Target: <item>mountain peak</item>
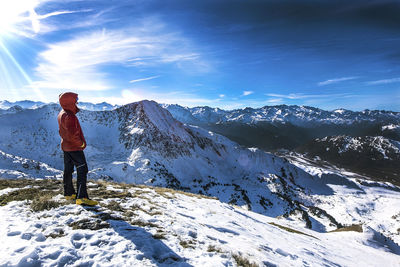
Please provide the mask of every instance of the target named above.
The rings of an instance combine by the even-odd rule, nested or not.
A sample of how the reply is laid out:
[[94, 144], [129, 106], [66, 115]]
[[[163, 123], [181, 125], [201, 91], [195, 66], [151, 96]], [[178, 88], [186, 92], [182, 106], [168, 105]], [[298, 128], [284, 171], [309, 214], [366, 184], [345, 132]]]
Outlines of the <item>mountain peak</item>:
[[151, 123], [155, 127], [161, 132], [166, 134], [166, 135], [178, 137], [178, 139], [185, 141], [189, 141], [190, 137], [184, 128], [182, 123], [173, 118], [173, 117], [169, 111], [161, 107], [157, 102], [147, 100], [143, 100], [138, 103], [137, 111], [141, 117], [145, 116]]
[[121, 127], [121, 136], [120, 140], [124, 143], [126, 148], [135, 148], [143, 146], [159, 152], [166, 156], [175, 156], [181, 154], [186, 154], [190, 152], [187, 150], [188, 145], [193, 143], [192, 137], [182, 123], [173, 118], [169, 111], [163, 108], [155, 101], [144, 100], [142, 101], [136, 102], [123, 106], [117, 110], [120, 114], [122, 122]]

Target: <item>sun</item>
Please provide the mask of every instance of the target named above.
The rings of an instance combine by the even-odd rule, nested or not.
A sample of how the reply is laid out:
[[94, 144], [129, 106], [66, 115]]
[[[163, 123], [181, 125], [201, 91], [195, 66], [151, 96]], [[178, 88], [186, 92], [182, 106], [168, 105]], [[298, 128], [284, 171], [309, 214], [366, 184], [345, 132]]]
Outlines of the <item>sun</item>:
[[28, 31], [32, 31], [36, 33], [38, 29], [37, 15], [34, 9], [39, 3], [35, 0], [15, 0], [11, 1], [0, 1], [0, 36], [4, 36], [13, 34], [22, 35]]
[[45, 100], [44, 96], [40, 89], [33, 85], [33, 82], [31, 78], [24, 68], [24, 65], [18, 61], [18, 51], [9, 48], [13, 45], [11, 41], [19, 38], [20, 37], [32, 37], [39, 31], [38, 27], [39, 22], [38, 17], [34, 9], [39, 3], [37, 0], [0, 0], [0, 75], [0, 90], [6, 89], [16, 96], [20, 96], [20, 87], [23, 86], [28, 85], [39, 98]]

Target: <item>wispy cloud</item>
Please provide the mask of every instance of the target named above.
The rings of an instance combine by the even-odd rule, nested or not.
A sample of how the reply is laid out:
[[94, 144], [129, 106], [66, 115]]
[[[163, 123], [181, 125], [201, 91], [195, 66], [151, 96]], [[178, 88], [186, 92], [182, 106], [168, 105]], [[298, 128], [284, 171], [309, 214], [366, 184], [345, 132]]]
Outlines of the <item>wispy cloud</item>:
[[318, 86], [323, 86], [327, 85], [341, 82], [355, 79], [360, 78], [358, 77], [341, 77], [343, 78], [328, 79], [330, 80], [323, 81], [318, 83]]
[[[142, 100], [146, 99], [155, 101], [159, 103], [172, 104], [179, 104], [185, 106], [212, 106], [219, 105], [221, 99], [213, 99], [200, 96], [196, 94], [188, 93], [184, 91], [157, 92], [152, 92], [145, 89], [135, 88], [131, 89], [125, 89], [120, 91], [120, 96], [117, 96], [110, 99], [99, 97], [101, 98], [96, 98], [96, 101], [102, 101], [111, 102], [114, 104], [125, 104]], [[88, 99], [92, 99], [91, 95]]]
[[120, 90], [118, 94], [111, 97], [100, 97], [94, 96], [89, 91], [79, 95], [82, 101], [100, 102], [104, 101], [113, 104], [117, 104], [121, 105], [146, 99], [155, 101], [159, 103], [172, 104], [177, 104], [190, 107], [201, 106], [217, 107], [229, 110], [238, 108], [253, 107], [261, 107], [271, 103], [278, 104], [277, 102], [270, 102], [263, 100], [250, 100], [238, 101], [237, 99], [224, 97], [225, 98], [208, 98], [195, 93], [189, 93], [185, 91], [154, 92], [152, 92], [143, 88], [133, 88], [129, 89]]
[[266, 102], [269, 104], [278, 104], [283, 103], [283, 98], [271, 98], [273, 99], [268, 99]]
[[373, 81], [367, 82], [368, 85], [378, 85], [385, 84], [396, 83], [400, 82], [400, 78], [394, 78], [390, 79], [386, 79]]
[[[185, 62], [195, 65], [204, 63], [188, 40], [178, 33], [168, 31], [163, 23], [153, 18], [146, 18], [138, 27], [118, 30], [104, 30], [87, 33], [82, 33], [70, 40], [49, 45], [47, 50], [39, 54], [39, 64], [36, 70], [36, 75], [39, 79], [34, 84], [39, 87], [50, 88], [58, 88], [62, 86], [66, 88], [79, 88], [83, 90], [102, 90], [111, 89], [110, 74], [101, 70], [102, 66], [114, 64], [130, 67], [134, 63], [140, 66], [158, 66], [162, 64], [177, 64]], [[138, 82], [143, 79], [131, 80], [131, 83]]]
[[246, 96], [250, 95], [254, 93], [254, 91], [243, 91], [242, 96]]
[[137, 79], [129, 81], [129, 83], [135, 83], [139, 82], [144, 81], [155, 79], [161, 76], [157, 75], [157, 76], [153, 76], [145, 78]]
[[345, 97], [351, 94], [346, 93], [330, 94], [306, 94], [296, 93], [284, 94], [280, 94], [268, 93], [270, 94], [266, 94], [266, 96], [281, 98], [294, 100], [301, 99], [323, 98], [340, 97]]
[[219, 94], [219, 98], [224, 98], [226, 96], [223, 94]]

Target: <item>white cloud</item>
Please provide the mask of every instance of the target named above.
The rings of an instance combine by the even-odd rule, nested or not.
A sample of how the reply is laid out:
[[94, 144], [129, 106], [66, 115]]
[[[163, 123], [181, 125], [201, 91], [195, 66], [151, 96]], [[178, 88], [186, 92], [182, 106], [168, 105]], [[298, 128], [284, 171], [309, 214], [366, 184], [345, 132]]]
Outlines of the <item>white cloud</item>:
[[94, 13], [96, 11], [89, 9], [74, 11], [64, 12], [58, 15], [77, 13], [82, 12], [88, 12], [84, 16], [80, 16], [79, 19], [74, 19], [68, 20], [68, 23], [65, 23], [65, 19], [61, 20], [54, 20], [50, 21], [43, 19], [40, 22], [40, 32], [37, 34], [47, 34], [53, 32], [61, 31], [66, 30], [73, 30], [89, 28], [94, 26], [99, 27], [108, 23], [113, 22], [117, 20], [117, 18], [111, 18], [106, 16], [105, 14], [111, 11], [113, 8], [108, 9], [104, 10]]
[[277, 97], [281, 99], [283, 98], [292, 99], [298, 99], [305, 98], [305, 96], [301, 94], [295, 94], [293, 93], [285, 95], [283, 94], [278, 94], [270, 93], [265, 95], [272, 97]]
[[268, 95], [266, 96], [281, 98], [294, 100], [299, 99], [303, 99], [322, 98], [341, 97], [346, 97], [350, 95], [352, 95], [347, 93], [329, 94], [304, 94], [298, 93], [282, 94], [278, 94], [270, 93], [265, 95]]
[[250, 95], [254, 93], [253, 91], [243, 91], [243, 92], [242, 96], [246, 96]]
[[80, 97], [81, 101], [96, 102], [102, 102], [104, 101], [112, 104], [116, 104], [121, 105], [139, 101], [144, 99], [153, 100], [159, 103], [172, 104], [179, 104], [184, 106], [188, 106], [192, 107], [197, 106], [214, 106], [220, 103], [220, 99], [210, 99], [198, 96], [199, 95], [187, 93], [183, 91], [173, 91], [164, 93], [158, 92], [151, 92], [144, 88], [135, 88], [133, 89], [125, 89], [121, 91], [119, 95], [111, 97], [94, 97], [89, 93], [83, 93]]
[[367, 82], [368, 85], [376, 85], [387, 84], [400, 82], [400, 78], [393, 78], [391, 79], [386, 79], [374, 81]]
[[318, 83], [318, 86], [323, 86], [335, 83], [339, 83], [340, 82], [356, 79], [360, 77], [341, 77], [343, 78], [339, 78], [331, 79], [321, 82]]
[[104, 30], [80, 34], [73, 39], [49, 45], [47, 49], [39, 54], [39, 64], [36, 69], [36, 75], [39, 79], [34, 84], [39, 87], [50, 88], [79, 88], [83, 90], [106, 90], [114, 87], [110, 81], [110, 74], [101, 71], [101, 66], [116, 64], [127, 66], [156, 66], [154, 65], [188, 62], [195, 65], [199, 62], [202, 64], [200, 57], [194, 50], [189, 41], [178, 33], [169, 32], [165, 29], [165, 25], [156, 19], [152, 18], [147, 18], [138, 26], [134, 28], [115, 30]]
[[219, 97], [220, 98], [224, 98], [226, 96], [224, 94], [220, 94]]
[[155, 79], [161, 76], [159, 76], [159, 75], [157, 76], [153, 76], [145, 78], [137, 79], [129, 81], [130, 83], [134, 83], [144, 81]]
[[270, 104], [279, 104], [283, 103], [283, 99], [281, 98], [275, 98], [271, 99], [268, 99], [266, 102]]

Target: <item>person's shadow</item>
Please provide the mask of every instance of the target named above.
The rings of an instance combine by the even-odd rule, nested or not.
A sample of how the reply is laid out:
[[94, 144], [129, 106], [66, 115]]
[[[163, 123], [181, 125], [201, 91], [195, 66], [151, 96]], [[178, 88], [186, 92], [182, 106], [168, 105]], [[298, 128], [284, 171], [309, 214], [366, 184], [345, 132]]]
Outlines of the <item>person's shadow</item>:
[[144, 229], [140, 227], [134, 226], [123, 220], [117, 220], [110, 218], [111, 214], [105, 211], [100, 211], [96, 208], [83, 206], [86, 210], [90, 211], [96, 215], [105, 215], [111, 219], [106, 219], [107, 223], [122, 237], [130, 241], [135, 245], [135, 249], [139, 250], [144, 254], [136, 256], [137, 260], [141, 260], [145, 258], [149, 260], [154, 264], [158, 266], [172, 266], [193, 267], [191, 264], [187, 263], [187, 259], [181, 257], [160, 240], [153, 237], [153, 235]]

